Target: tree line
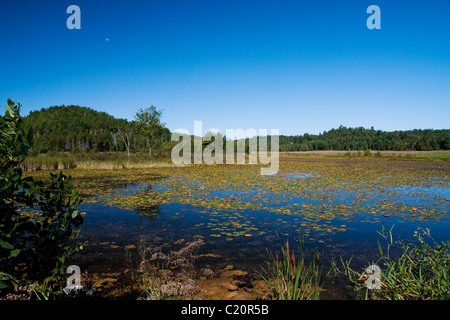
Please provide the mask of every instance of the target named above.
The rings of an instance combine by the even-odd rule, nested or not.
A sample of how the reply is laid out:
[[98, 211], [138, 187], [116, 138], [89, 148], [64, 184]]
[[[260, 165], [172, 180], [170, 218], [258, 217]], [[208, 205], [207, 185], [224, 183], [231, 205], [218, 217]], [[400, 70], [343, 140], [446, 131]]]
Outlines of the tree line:
[[[127, 152], [129, 157], [136, 152], [147, 152], [151, 155], [152, 150], [163, 151], [169, 155], [171, 150], [175, 143], [171, 141], [171, 133], [161, 121], [162, 111], [152, 107], [137, 110], [134, 120], [118, 119], [104, 112], [100, 112], [90, 108], [71, 105], [69, 106], [55, 106], [31, 112], [28, 116], [24, 117], [24, 127], [33, 128], [34, 144], [31, 152], [44, 153], [51, 151], [90, 152], [114, 152], [118, 151]], [[450, 129], [435, 130], [431, 129], [388, 132], [372, 128], [368, 129], [362, 127], [352, 128], [341, 126], [336, 129], [332, 129], [316, 135], [306, 133], [302, 135], [290, 136], [279, 135], [280, 151], [355, 150], [387, 150], [391, 151], [402, 150], [450, 150]], [[226, 136], [223, 136], [225, 148]]]
[[419, 151], [446, 150], [450, 150], [450, 129], [444, 129], [439, 130], [429, 129], [422, 130], [418, 129], [404, 131], [394, 131], [390, 132], [379, 130], [373, 128], [367, 129], [362, 127], [350, 128], [341, 126], [337, 129], [332, 129], [316, 135], [308, 134], [293, 136], [279, 136], [280, 151], [305, 151], [328, 150], [386, 150], [393, 151], [414, 150]]

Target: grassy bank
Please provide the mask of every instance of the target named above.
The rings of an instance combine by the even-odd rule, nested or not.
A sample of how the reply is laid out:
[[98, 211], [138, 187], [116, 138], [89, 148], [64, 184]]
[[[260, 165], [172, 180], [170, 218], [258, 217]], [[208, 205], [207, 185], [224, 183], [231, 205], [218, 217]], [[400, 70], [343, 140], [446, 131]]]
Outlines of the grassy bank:
[[22, 170], [27, 171], [52, 170], [70, 169], [74, 168], [87, 169], [119, 169], [140, 167], [141, 168], [158, 166], [159, 165], [166, 165], [170, 163], [170, 155], [155, 151], [150, 160], [148, 153], [133, 153], [129, 159], [126, 152], [110, 152], [88, 153], [56, 152], [52, 152], [41, 154], [32, 154], [27, 157], [22, 165]]
[[[80, 152], [53, 152], [28, 155], [22, 166], [24, 171], [55, 170], [78, 168], [83, 169], [114, 169], [137, 168], [147, 168], [158, 166], [167, 166], [172, 164], [169, 152], [154, 151], [150, 160], [148, 153], [132, 153], [129, 159], [126, 152], [88, 152], [84, 153]], [[280, 158], [292, 159], [293, 158], [322, 158], [326, 157], [341, 158], [357, 158], [398, 159], [428, 161], [450, 161], [450, 151], [375, 151], [367, 150], [365, 151], [314, 151], [280, 152]]]
[[430, 151], [389, 151], [367, 150], [363, 150], [361, 151], [303, 151], [285, 152], [281, 152], [281, 156], [292, 157], [349, 157], [372, 158], [395, 159], [418, 160], [423, 160], [450, 161], [450, 150]]

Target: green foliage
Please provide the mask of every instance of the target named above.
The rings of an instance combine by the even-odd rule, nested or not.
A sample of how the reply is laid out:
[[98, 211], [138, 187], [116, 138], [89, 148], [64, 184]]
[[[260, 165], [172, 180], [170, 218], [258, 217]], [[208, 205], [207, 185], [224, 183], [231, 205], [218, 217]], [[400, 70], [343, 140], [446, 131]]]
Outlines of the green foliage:
[[[355, 290], [364, 298], [391, 300], [450, 300], [450, 241], [439, 244], [431, 237], [429, 229], [424, 229], [420, 228], [414, 234], [419, 243], [404, 242], [400, 243], [394, 243], [392, 239], [392, 227], [388, 232], [384, 227], [380, 233], [386, 241], [388, 249], [383, 252], [381, 245], [379, 244], [381, 258], [373, 264], [379, 265], [381, 269], [380, 288], [369, 290], [366, 285], [369, 279], [369, 275], [365, 271], [361, 273], [355, 270], [350, 267], [350, 261], [344, 262], [341, 257], [341, 262], [344, 272], [355, 286]], [[401, 247], [401, 253], [397, 259], [390, 258], [390, 248], [395, 245]], [[341, 272], [334, 261], [333, 266], [336, 272]], [[433, 246], [426, 242], [424, 236], [433, 242]], [[364, 296], [361, 294], [365, 292]]]
[[136, 132], [146, 137], [149, 150], [149, 155], [151, 158], [151, 149], [153, 140], [161, 137], [164, 131], [164, 126], [165, 124], [161, 122], [162, 111], [157, 109], [153, 105], [144, 109], [140, 108], [135, 116], [135, 121], [133, 122]]
[[[79, 246], [71, 247], [69, 242], [75, 238], [79, 231], [73, 234], [73, 228], [78, 228], [84, 221], [78, 210], [81, 201], [74, 189], [70, 186], [71, 178], [61, 174], [51, 174], [50, 182], [35, 181], [32, 177], [23, 178], [20, 165], [23, 161], [32, 142], [32, 130], [24, 131], [20, 112], [20, 104], [16, 105], [12, 100], [8, 100], [5, 116], [0, 118], [0, 148], [1, 152], [0, 191], [0, 269], [2, 276], [0, 287], [11, 289], [19, 283], [39, 283], [39, 292], [44, 293], [41, 297], [49, 297], [50, 293], [58, 291], [63, 283], [61, 278], [64, 273], [65, 260], [74, 250], [78, 250]], [[40, 214], [32, 214], [31, 209], [37, 209]]]
[[371, 129], [366, 129], [362, 127], [354, 128], [348, 128], [341, 126], [337, 129], [332, 129], [317, 135], [306, 134], [299, 136], [279, 136], [280, 151], [305, 151], [328, 150], [398, 150], [396, 151], [409, 150], [425, 151], [434, 150], [450, 150], [450, 130], [446, 129], [440, 130], [435, 130], [429, 129], [423, 130], [397, 131], [389, 132]]
[[268, 270], [262, 270], [267, 275], [261, 274], [261, 277], [264, 281], [270, 292], [270, 299], [283, 300], [318, 300], [322, 286], [321, 280], [322, 276], [322, 268], [319, 257], [315, 250], [307, 250], [306, 246], [306, 238], [302, 238], [299, 242], [299, 250], [296, 258], [295, 253], [289, 250], [289, 242], [286, 242], [286, 245], [281, 247], [281, 255], [269, 253], [271, 261], [268, 265]]
[[[60, 152], [67, 151], [76, 153], [95, 152], [111, 152], [122, 151], [137, 152], [147, 148], [147, 137], [133, 129], [134, 122], [130, 122], [124, 119], [117, 119], [107, 113], [94, 110], [90, 108], [72, 105], [68, 106], [55, 106], [37, 111], [32, 111], [24, 120], [24, 128], [33, 128], [35, 142], [31, 151], [33, 154], [53, 152]], [[170, 131], [164, 128], [159, 136], [152, 141], [156, 149], [170, 141]]]
[[35, 139], [34, 150], [38, 152], [59, 151], [73, 151], [77, 150], [82, 151], [109, 151], [119, 148], [119, 143], [115, 137], [114, 133], [118, 127], [122, 127], [127, 120], [117, 119], [103, 112], [99, 112], [88, 108], [76, 106], [55, 106], [49, 108], [31, 112], [28, 116], [24, 118], [24, 123], [26, 127], [33, 127], [35, 134]]
[[[148, 151], [151, 155], [151, 150], [163, 150], [172, 146], [170, 139], [170, 132], [161, 121], [162, 111], [153, 106], [143, 109], [139, 109], [135, 116], [135, 121], [130, 122], [124, 119], [117, 119], [107, 113], [94, 110], [90, 108], [71, 105], [72, 106], [56, 106], [31, 112], [24, 120], [24, 127], [27, 129], [32, 127], [34, 132], [34, 144], [31, 150], [32, 154], [69, 151], [74, 153], [127, 151], [129, 159], [132, 153]], [[348, 128], [342, 126], [316, 135], [308, 134], [293, 136], [279, 136], [280, 151], [342, 150], [351, 151], [365, 150], [364, 155], [372, 155], [367, 150], [422, 150], [450, 150], [450, 129], [432, 130], [433, 129], [388, 132], [360, 127], [356, 128]], [[248, 138], [245, 143], [245, 149], [248, 154]], [[224, 137], [224, 149], [227, 143]]]

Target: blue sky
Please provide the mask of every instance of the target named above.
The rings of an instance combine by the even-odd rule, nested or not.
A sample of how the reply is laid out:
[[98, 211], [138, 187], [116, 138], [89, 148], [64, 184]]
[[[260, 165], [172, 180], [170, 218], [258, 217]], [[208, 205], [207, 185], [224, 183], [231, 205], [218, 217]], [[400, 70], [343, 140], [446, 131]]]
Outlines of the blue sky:
[[[345, 1], [282, 1], [210, 0], [86, 1], [80, 0], [28, 1], [16, 0], [0, 2], [0, 102], [3, 106], [8, 98], [21, 102], [24, 116], [30, 111], [55, 105], [81, 105], [131, 120], [138, 108], [152, 105], [164, 110], [163, 119], [169, 129], [184, 128], [192, 132], [194, 120], [203, 120], [203, 128], [232, 129], [279, 129], [281, 134], [319, 133], [342, 125], [349, 127], [360, 126], [390, 131], [400, 129], [450, 128], [450, 0], [418, 1], [349, 0]], [[381, 30], [370, 30], [366, 27], [367, 7], [374, 4], [381, 8]], [[81, 30], [68, 30], [66, 8], [73, 3], [81, 8]]]

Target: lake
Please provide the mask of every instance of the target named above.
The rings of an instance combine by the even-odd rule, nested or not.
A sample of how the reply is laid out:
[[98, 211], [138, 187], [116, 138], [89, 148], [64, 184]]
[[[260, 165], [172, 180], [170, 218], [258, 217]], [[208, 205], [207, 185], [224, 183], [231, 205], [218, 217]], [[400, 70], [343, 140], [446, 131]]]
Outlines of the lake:
[[[269, 260], [268, 251], [275, 252], [288, 241], [293, 247], [301, 235], [306, 236], [311, 246], [316, 246], [326, 271], [329, 259], [341, 257], [353, 259], [354, 266], [362, 268], [379, 258], [378, 243], [383, 244], [383, 238], [377, 233], [383, 226], [392, 230], [395, 241], [415, 241], [413, 234], [419, 228], [429, 229], [434, 240], [438, 242], [450, 240], [449, 205], [450, 193], [449, 182], [450, 162], [397, 160], [355, 158], [302, 158], [290, 156], [281, 159], [279, 173], [272, 176], [260, 176], [258, 166], [240, 165], [169, 167], [121, 170], [70, 170], [65, 173], [71, 174], [86, 200], [80, 208], [85, 218], [80, 237], [89, 239], [87, 246], [72, 260], [89, 273], [120, 274], [135, 267], [139, 242], [145, 239], [147, 245], [161, 246], [169, 250], [178, 239], [189, 241], [199, 235], [204, 237], [205, 245], [201, 247], [197, 263], [216, 271], [230, 265], [237, 269], [246, 270], [251, 278]], [[347, 284], [330, 282], [326, 286], [325, 298], [351, 298]]]

